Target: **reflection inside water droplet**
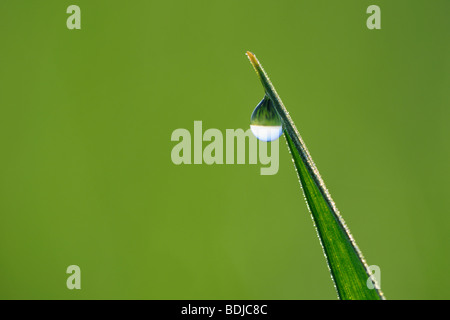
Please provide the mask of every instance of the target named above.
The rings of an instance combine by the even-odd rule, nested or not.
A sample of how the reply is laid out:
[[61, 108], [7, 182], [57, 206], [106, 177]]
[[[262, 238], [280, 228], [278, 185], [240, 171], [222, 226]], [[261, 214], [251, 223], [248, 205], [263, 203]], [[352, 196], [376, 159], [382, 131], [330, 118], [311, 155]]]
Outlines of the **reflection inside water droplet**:
[[251, 116], [250, 127], [253, 134], [260, 140], [268, 142], [273, 141], [279, 138], [282, 133], [282, 122], [278, 114], [273, 106], [272, 102], [268, 96], [266, 95], [254, 110]]
[[251, 130], [254, 135], [260, 140], [267, 142], [273, 141], [279, 138], [282, 133], [282, 126], [266, 126], [250, 125]]

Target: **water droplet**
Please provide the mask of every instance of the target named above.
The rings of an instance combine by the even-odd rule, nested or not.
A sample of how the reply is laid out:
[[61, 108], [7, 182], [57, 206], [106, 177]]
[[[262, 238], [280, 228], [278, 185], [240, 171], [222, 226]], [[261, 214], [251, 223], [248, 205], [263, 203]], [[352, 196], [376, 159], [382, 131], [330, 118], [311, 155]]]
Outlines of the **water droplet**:
[[269, 97], [266, 94], [262, 100], [256, 107], [253, 112], [251, 116], [250, 127], [253, 134], [260, 140], [268, 142], [273, 141], [279, 138], [283, 131], [282, 126], [282, 122], [278, 114], [273, 106], [273, 104]]

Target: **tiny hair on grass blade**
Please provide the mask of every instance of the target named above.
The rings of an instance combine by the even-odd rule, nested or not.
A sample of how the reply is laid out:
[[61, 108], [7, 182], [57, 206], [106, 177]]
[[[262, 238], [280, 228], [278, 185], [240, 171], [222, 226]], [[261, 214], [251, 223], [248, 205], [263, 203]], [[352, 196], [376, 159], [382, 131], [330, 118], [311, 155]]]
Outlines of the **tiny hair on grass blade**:
[[369, 289], [368, 280], [371, 275], [369, 267], [364, 258], [335, 204], [296, 127], [270, 80], [267, 74], [254, 54], [248, 51], [247, 55], [257, 74], [264, 88], [266, 94], [272, 101], [273, 106], [280, 117], [283, 125], [283, 132], [297, 172], [300, 183], [302, 189], [327, 261], [328, 266], [339, 298], [343, 300], [385, 300], [384, 296], [374, 278], [372, 276], [373, 285]]

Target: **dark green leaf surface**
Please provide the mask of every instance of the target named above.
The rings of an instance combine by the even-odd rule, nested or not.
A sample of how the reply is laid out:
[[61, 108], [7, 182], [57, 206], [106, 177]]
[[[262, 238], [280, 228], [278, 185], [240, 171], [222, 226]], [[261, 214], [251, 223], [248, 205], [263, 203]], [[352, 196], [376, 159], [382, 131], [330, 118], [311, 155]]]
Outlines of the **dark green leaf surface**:
[[339, 298], [345, 300], [353, 299], [378, 300], [385, 298], [379, 289], [368, 289], [367, 282], [369, 275], [368, 267], [363, 257], [331, 197], [298, 131], [263, 68], [253, 53], [246, 52], [262, 83], [266, 94], [272, 101], [275, 109], [283, 122], [284, 134], [296, 168], [302, 188], [315, 224]]

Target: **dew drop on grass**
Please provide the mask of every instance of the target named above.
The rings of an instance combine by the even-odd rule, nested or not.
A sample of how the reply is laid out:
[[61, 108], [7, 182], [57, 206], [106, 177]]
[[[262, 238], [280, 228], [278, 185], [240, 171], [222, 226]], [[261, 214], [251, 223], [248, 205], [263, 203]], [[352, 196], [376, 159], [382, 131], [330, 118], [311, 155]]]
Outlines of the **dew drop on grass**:
[[261, 102], [257, 105], [253, 112], [251, 116], [250, 127], [253, 134], [260, 140], [268, 142], [273, 141], [279, 138], [283, 131], [282, 126], [282, 122], [278, 114], [273, 106], [272, 102], [269, 97], [265, 95]]

